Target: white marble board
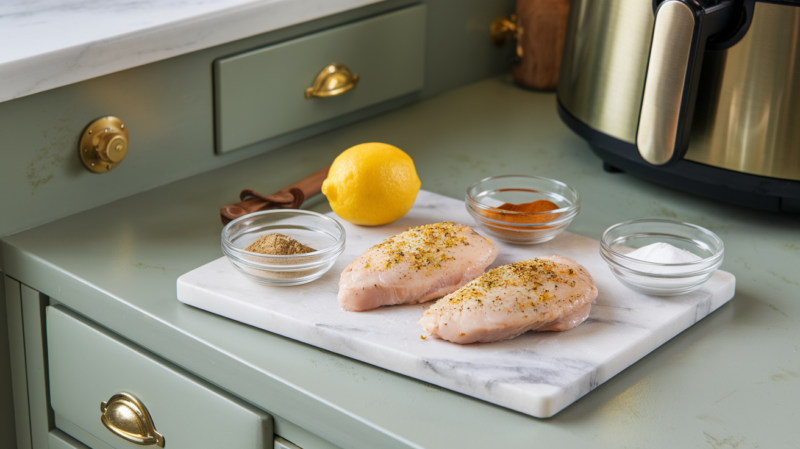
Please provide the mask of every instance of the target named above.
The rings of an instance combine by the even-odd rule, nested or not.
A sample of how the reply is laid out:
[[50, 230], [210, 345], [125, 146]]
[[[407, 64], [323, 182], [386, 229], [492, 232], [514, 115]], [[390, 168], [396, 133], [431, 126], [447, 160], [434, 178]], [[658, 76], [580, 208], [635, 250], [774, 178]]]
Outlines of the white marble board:
[[179, 277], [177, 285], [178, 299], [187, 304], [327, 350], [540, 418], [552, 416], [727, 302], [734, 296], [735, 276], [720, 270], [700, 289], [687, 295], [665, 298], [652, 297], [630, 291], [616, 279], [600, 256], [598, 241], [566, 232], [547, 243], [530, 246], [519, 246], [496, 242], [501, 251], [493, 267], [533, 257], [557, 254], [571, 258], [585, 266], [595, 279], [599, 293], [587, 322], [568, 332], [528, 333], [509, 341], [462, 346], [433, 338], [421, 339], [423, 331], [417, 321], [430, 304], [386, 307], [367, 312], [347, 312], [339, 307], [336, 298], [340, 273], [355, 258], [373, 245], [412, 226], [443, 221], [474, 224], [462, 202], [421, 190], [412, 210], [400, 221], [381, 227], [360, 227], [340, 220], [348, 233], [346, 249], [331, 270], [316, 282], [296, 287], [272, 287], [254, 283], [235, 270], [225, 256]]

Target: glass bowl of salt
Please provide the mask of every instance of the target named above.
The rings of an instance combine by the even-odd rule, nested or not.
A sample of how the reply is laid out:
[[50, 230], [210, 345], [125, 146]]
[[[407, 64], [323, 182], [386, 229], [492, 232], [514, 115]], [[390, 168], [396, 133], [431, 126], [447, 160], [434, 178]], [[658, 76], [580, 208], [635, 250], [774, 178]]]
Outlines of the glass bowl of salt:
[[722, 263], [724, 255], [724, 244], [716, 234], [699, 226], [679, 221], [655, 219], [640, 219], [621, 223], [608, 228], [603, 234], [600, 244], [600, 254], [608, 264], [613, 274], [626, 286], [635, 291], [656, 296], [670, 296], [684, 294], [700, 288], [714, 273]]

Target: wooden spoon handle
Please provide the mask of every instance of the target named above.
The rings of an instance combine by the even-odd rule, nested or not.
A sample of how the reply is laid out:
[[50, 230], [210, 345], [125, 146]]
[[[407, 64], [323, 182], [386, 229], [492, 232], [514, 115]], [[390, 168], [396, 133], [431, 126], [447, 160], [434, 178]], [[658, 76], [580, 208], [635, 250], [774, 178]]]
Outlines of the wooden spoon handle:
[[221, 223], [226, 224], [235, 219], [250, 213], [271, 209], [296, 209], [300, 207], [305, 199], [320, 193], [322, 184], [327, 177], [330, 167], [328, 166], [301, 180], [271, 195], [266, 196], [249, 189], [243, 190], [240, 194], [240, 202], [224, 206], [220, 209]]
[[522, 29], [519, 34], [518, 51], [522, 53], [520, 62], [514, 66], [513, 73], [515, 81], [525, 87], [540, 90], [554, 90], [557, 85], [570, 7], [570, 0], [517, 0], [516, 6], [517, 26]]

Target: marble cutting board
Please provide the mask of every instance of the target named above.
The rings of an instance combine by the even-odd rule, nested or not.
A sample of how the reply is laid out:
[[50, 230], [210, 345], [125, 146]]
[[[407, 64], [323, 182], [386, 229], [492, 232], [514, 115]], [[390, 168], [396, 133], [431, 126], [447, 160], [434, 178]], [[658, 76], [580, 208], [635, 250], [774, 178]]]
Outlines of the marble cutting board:
[[324, 349], [530, 415], [543, 418], [552, 416], [727, 302], [734, 296], [735, 276], [720, 270], [699, 290], [682, 296], [663, 298], [651, 297], [628, 290], [615, 278], [599, 254], [599, 241], [565, 232], [549, 242], [531, 246], [518, 246], [497, 242], [501, 252], [492, 267], [538, 256], [563, 255], [585, 266], [595, 279], [599, 293], [588, 319], [575, 329], [565, 332], [527, 333], [509, 341], [461, 346], [433, 338], [421, 339], [423, 332], [417, 321], [430, 304], [387, 307], [360, 313], [343, 311], [336, 301], [339, 275], [350, 262], [373, 245], [412, 226], [443, 221], [451, 221], [474, 225], [462, 202], [421, 190], [414, 206], [400, 221], [381, 227], [360, 227], [341, 220], [347, 232], [346, 249], [331, 270], [316, 282], [294, 287], [272, 287], [254, 283], [235, 270], [224, 256], [181, 276], [177, 283], [178, 298], [181, 302]]

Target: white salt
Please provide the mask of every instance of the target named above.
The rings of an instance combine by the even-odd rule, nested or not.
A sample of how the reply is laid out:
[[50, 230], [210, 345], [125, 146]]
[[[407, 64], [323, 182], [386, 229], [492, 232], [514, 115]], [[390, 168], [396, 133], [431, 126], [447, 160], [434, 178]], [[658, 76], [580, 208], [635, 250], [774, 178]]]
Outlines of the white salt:
[[630, 253], [626, 254], [626, 256], [642, 261], [655, 263], [670, 264], [686, 263], [701, 260], [702, 258], [688, 251], [676, 247], [667, 243], [662, 242], [658, 242], [638, 249]]

